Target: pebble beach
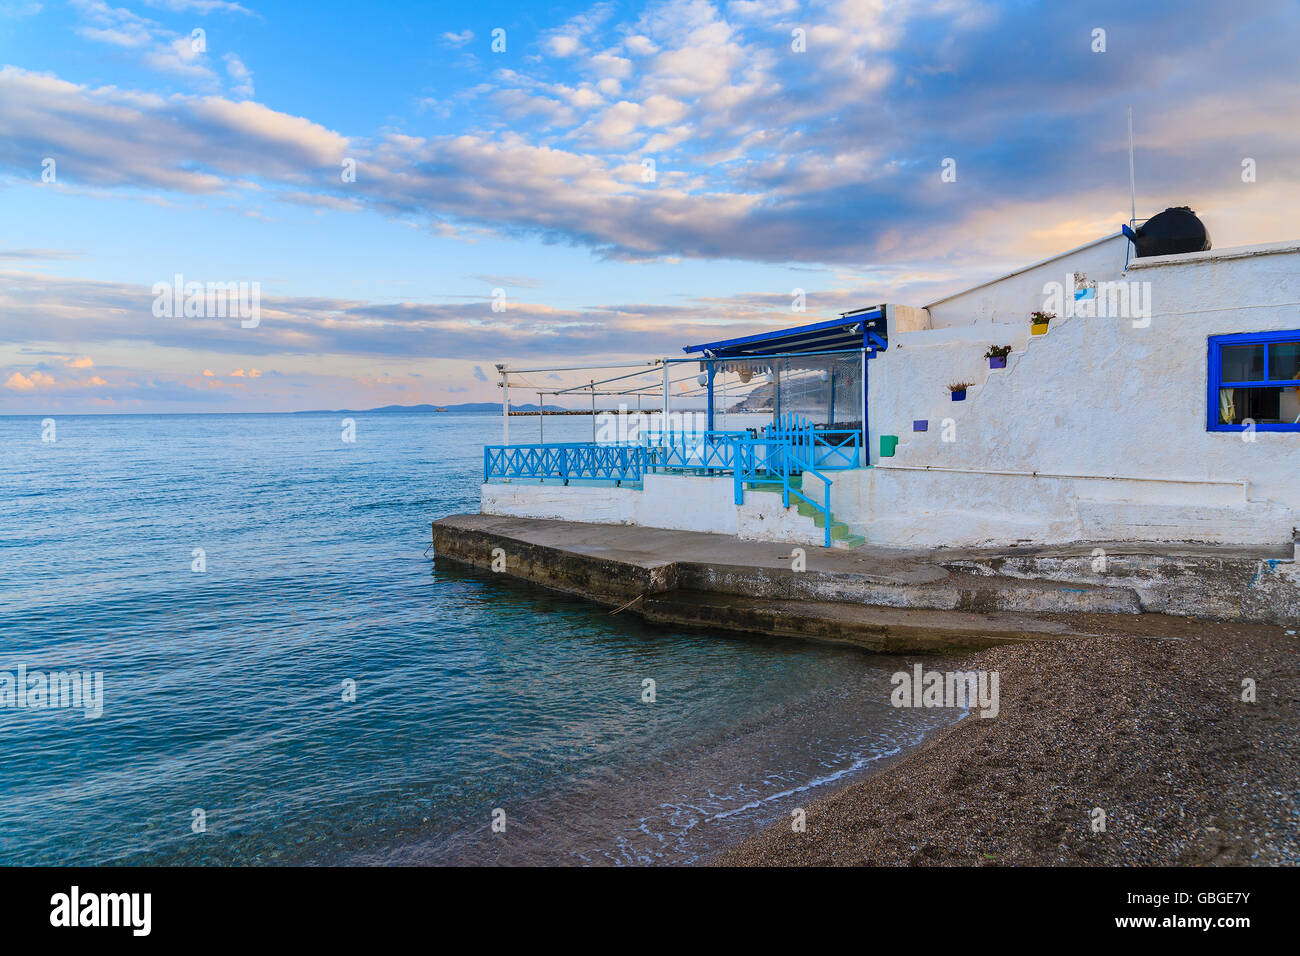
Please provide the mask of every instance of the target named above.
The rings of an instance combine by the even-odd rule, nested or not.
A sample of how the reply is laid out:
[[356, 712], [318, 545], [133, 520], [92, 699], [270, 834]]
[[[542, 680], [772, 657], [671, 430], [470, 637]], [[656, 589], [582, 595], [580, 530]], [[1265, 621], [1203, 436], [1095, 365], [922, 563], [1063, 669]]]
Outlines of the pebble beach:
[[[1300, 639], [1286, 627], [1216, 623], [1144, 615], [1087, 621], [1091, 636], [1004, 646], [962, 658], [956, 667], [999, 672], [1002, 702], [997, 718], [968, 717], [931, 735], [922, 747], [871, 776], [807, 806], [805, 833], [779, 823], [712, 861], [722, 865], [1030, 865], [1034, 866], [1293, 865], [1300, 862]], [[1243, 700], [1247, 680], [1254, 681], [1255, 701]]]

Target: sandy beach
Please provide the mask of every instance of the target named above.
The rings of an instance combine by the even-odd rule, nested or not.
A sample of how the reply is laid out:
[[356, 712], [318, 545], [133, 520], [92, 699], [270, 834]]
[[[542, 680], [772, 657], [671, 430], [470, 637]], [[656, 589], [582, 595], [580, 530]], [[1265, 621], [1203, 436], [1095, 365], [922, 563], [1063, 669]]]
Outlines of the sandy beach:
[[[1096, 636], [999, 647], [961, 659], [960, 667], [999, 672], [1001, 712], [993, 719], [972, 715], [933, 734], [917, 752], [807, 807], [806, 832], [796, 834], [788, 822], [776, 825], [713, 861], [725, 865], [1280, 865], [1300, 863], [1300, 638], [1283, 627], [1222, 624], [1145, 615], [1090, 621]], [[1257, 701], [1243, 702], [1243, 679], [1255, 680]], [[1105, 831], [1093, 828], [1096, 808], [1105, 811]]]

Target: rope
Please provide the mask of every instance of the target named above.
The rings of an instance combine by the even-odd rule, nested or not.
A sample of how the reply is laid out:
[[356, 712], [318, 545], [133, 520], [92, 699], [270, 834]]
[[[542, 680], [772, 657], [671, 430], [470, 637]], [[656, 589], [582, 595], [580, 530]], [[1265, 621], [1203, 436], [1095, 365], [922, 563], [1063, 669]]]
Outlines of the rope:
[[613, 611], [609, 612], [610, 616], [617, 614], [631, 606], [631, 605], [644, 598], [645, 594], [644, 592]]

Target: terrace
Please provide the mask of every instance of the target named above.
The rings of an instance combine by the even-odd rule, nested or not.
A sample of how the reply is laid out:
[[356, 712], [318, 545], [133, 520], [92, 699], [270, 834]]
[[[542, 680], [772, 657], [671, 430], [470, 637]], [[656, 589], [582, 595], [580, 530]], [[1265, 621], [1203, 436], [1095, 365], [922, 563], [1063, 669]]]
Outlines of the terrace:
[[[866, 382], [869, 359], [887, 346], [882, 308], [847, 313], [838, 320], [684, 348], [693, 358], [665, 358], [631, 366], [512, 369], [500, 365], [505, 443], [484, 448], [484, 483], [551, 484], [639, 489], [647, 474], [729, 478], [735, 506], [743, 506], [748, 491], [780, 492], [783, 509], [793, 505], [823, 530], [826, 548], [835, 536], [847, 536], [847, 527], [834, 521], [830, 505], [831, 473], [867, 466]], [[592, 441], [509, 443], [511, 377], [515, 386], [538, 394], [538, 435], [543, 437], [545, 397], [589, 394], [592, 402]], [[547, 390], [527, 384], [526, 375], [588, 372], [595, 370], [634, 369], [566, 388]], [[639, 399], [635, 414], [624, 407], [601, 425], [595, 404], [598, 395]], [[739, 417], [750, 418], [768, 418], [763, 425], [727, 427]], [[640, 411], [640, 400], [648, 395], [659, 400], [656, 413]], [[674, 378], [675, 372], [690, 371], [697, 365], [697, 374]], [[647, 376], [656, 377], [656, 387], [647, 386]]]

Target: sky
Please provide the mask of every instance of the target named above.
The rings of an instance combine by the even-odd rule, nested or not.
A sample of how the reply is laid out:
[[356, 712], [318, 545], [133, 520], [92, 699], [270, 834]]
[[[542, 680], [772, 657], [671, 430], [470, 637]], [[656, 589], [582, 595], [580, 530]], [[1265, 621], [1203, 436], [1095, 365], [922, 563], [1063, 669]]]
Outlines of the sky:
[[[1300, 5], [1291, 0], [1063, 3], [1017, 0], [515, 3], [296, 3], [261, 0], [0, 0], [0, 414], [277, 411], [499, 400], [494, 363], [531, 367], [680, 356], [682, 346], [814, 321], [880, 302], [920, 305], [999, 273], [1115, 232], [1129, 217], [1127, 107], [1134, 109], [1138, 217], [1186, 203], [1205, 220], [1217, 248], [1300, 238]], [[183, 283], [245, 283], [258, 294], [258, 317], [158, 314], [159, 289]]]

